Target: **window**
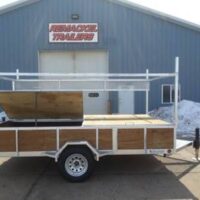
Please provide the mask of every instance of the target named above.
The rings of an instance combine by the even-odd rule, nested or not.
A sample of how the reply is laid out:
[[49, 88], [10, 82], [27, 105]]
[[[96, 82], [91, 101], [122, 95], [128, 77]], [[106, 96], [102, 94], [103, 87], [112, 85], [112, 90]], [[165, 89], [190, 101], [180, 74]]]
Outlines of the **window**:
[[[174, 85], [170, 84], [165, 84], [167, 85], [162, 85], [162, 104], [166, 104], [173, 103], [175, 99], [175, 94]], [[178, 99], [179, 101], [180, 99], [180, 86], [179, 84]]]

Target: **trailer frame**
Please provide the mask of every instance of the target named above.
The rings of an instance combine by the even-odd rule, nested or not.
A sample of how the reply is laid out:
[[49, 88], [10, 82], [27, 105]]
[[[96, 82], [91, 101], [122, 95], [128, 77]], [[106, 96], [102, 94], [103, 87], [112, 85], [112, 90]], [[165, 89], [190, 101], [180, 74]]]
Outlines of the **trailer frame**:
[[[150, 73], [147, 68], [146, 73], [130, 74], [68, 74], [34, 73], [20, 73], [18, 69], [15, 73], [0, 73], [0, 80], [3, 81], [9, 82], [10, 86], [9, 92], [23, 92], [34, 91], [38, 92], [47, 91], [57, 91], [61, 92], [76, 91], [80, 92], [89, 91], [141, 91], [145, 92], [145, 111], [147, 116], [149, 112], [149, 102], [150, 82], [166, 78], [174, 78], [175, 97], [174, 102], [174, 118], [173, 123], [168, 123], [160, 125], [158, 124], [131, 124], [119, 125], [83, 126], [73, 126], [68, 127], [64, 126], [46, 127], [0, 127], [0, 132], [11, 131], [15, 133], [15, 152], [0, 152], [0, 157], [49, 157], [54, 158], [58, 163], [59, 157], [66, 148], [70, 146], [85, 146], [92, 152], [97, 162], [101, 157], [109, 155], [122, 155], [163, 154], [171, 154], [176, 152], [176, 132], [178, 121], [178, 98], [179, 76], [179, 57], [176, 57], [175, 62], [175, 72], [171, 73]], [[56, 149], [53, 151], [28, 151], [24, 152], [19, 150], [19, 131], [36, 131], [38, 130], [43, 131], [55, 131], [56, 136]], [[118, 131], [121, 129], [143, 129], [144, 145], [144, 149], [132, 149], [120, 150], [118, 147]], [[148, 130], [153, 128], [154, 129], [173, 129], [173, 148], [155, 149], [151, 149], [147, 147], [147, 134]], [[95, 130], [95, 135], [96, 141], [95, 147], [85, 140], [75, 141], [67, 141], [64, 145], [60, 146], [60, 132], [63, 130], [91, 130], [89, 129]], [[112, 149], [99, 150], [99, 130], [106, 129], [112, 130]], [[77, 87], [76, 83], [82, 83], [81, 86]], [[4, 92], [8, 90], [0, 90], [0, 92]]]

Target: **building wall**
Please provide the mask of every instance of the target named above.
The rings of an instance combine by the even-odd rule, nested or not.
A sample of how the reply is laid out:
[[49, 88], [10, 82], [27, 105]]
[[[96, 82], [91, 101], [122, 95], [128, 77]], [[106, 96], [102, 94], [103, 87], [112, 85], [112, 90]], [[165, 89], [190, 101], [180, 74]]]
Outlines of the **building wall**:
[[[109, 51], [109, 62], [110, 72], [115, 73], [124, 73], [145, 72], [146, 68], [153, 72], [174, 72], [174, 60], [175, 56], [180, 56], [180, 78], [182, 98], [196, 101], [200, 101], [200, 96], [199, 87], [200, 83], [199, 79], [200, 69], [200, 32], [183, 27], [143, 13], [139, 11], [125, 7], [103, 0], [41, 0], [41, 1], [15, 10], [4, 14], [0, 15], [0, 71], [14, 71], [18, 68], [22, 72], [36, 72], [38, 69], [38, 52], [46, 50], [68, 50], [101, 49]], [[58, 23], [60, 22], [95, 22], [99, 23], [99, 42], [91, 44], [50, 44], [48, 41], [48, 23]], [[152, 86], [152, 90], [150, 94], [150, 110], [161, 105], [161, 82], [155, 82]], [[136, 93], [136, 112], [142, 111], [145, 105], [143, 93]], [[112, 93], [111, 97], [113, 105], [113, 112], [117, 112], [117, 95]], [[80, 20], [76, 21], [71, 20], [71, 13], [78, 13], [80, 16]]]

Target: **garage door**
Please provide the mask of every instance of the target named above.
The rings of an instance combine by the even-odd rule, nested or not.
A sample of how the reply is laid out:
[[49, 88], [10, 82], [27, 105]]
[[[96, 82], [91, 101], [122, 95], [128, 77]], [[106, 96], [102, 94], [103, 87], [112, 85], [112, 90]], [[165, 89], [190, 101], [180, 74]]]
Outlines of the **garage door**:
[[[108, 56], [107, 52], [103, 51], [75, 51], [73, 52], [41, 52], [39, 58], [39, 72], [44, 73], [108, 73]], [[94, 92], [84, 92], [84, 114], [108, 114], [108, 107], [109, 97], [108, 92], [98, 92], [92, 91]]]

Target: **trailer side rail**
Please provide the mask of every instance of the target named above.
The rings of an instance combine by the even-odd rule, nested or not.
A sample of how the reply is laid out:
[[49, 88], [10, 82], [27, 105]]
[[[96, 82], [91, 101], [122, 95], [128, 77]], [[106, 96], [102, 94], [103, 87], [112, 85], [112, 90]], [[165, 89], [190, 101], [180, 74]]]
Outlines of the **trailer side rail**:
[[[52, 157], [56, 160], [58, 159], [59, 155], [67, 145], [84, 145], [89, 147], [93, 151], [98, 161], [99, 157], [107, 155], [114, 155], [145, 154], [165, 154], [173, 152], [173, 146], [168, 148], [148, 148], [148, 142], [147, 138], [148, 130], [152, 129], [161, 130], [171, 130], [171, 135], [170, 137], [174, 135], [175, 126], [171, 124], [167, 125], [142, 125], [134, 126], [136, 125], [128, 126], [117, 126], [85, 127], [43, 127], [9, 128], [0, 128], [0, 138], [2, 133], [9, 132], [13, 132], [13, 140], [15, 140], [15, 150], [11, 152], [0, 152], [0, 156], [22, 157], [43, 156]], [[55, 147], [51, 150], [46, 150], [42, 151], [36, 150], [35, 151], [21, 150], [22, 146], [19, 146], [24, 142], [21, 136], [25, 137], [33, 133], [35, 134], [35, 138], [37, 141], [37, 132], [44, 132], [48, 131], [49, 138], [52, 138], [52, 135], [55, 139]], [[120, 130], [139, 130], [139, 128], [142, 132], [143, 138], [144, 143], [141, 148], [137, 149], [138, 148], [128, 149], [120, 149], [119, 144], [120, 146], [119, 138]], [[67, 131], [76, 131], [89, 130], [94, 131], [94, 143], [92, 144], [86, 140], [69, 140], [62, 144], [61, 143], [62, 132]], [[109, 149], [100, 149], [100, 130], [110, 130], [111, 132], [111, 145]], [[72, 137], [77, 133], [71, 133]], [[34, 145], [34, 141], [31, 141]], [[168, 134], [167, 132], [163, 134]]]

